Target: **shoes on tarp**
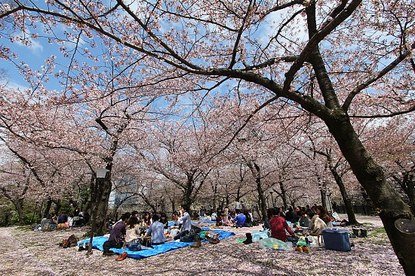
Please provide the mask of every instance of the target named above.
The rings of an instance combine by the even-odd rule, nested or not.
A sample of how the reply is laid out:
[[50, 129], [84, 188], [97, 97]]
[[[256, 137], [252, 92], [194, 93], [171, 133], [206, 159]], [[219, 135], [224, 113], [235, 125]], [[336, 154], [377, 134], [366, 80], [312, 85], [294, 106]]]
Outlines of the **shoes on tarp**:
[[116, 258], [116, 261], [122, 261], [126, 259], [128, 255], [128, 253], [126, 252], [124, 252]]
[[107, 252], [103, 252], [103, 256], [111, 256], [115, 255], [115, 253], [111, 251]]

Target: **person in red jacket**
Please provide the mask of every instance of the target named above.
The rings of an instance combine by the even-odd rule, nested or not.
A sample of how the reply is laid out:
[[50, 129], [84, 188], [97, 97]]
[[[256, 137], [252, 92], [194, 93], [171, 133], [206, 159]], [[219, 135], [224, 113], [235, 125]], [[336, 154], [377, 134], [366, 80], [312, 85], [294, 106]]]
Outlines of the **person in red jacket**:
[[274, 209], [273, 215], [269, 221], [271, 233], [271, 237], [281, 240], [285, 242], [286, 242], [288, 237], [287, 233], [291, 236], [295, 236], [293, 231], [288, 225], [284, 217], [283, 217], [281, 212], [277, 213]]

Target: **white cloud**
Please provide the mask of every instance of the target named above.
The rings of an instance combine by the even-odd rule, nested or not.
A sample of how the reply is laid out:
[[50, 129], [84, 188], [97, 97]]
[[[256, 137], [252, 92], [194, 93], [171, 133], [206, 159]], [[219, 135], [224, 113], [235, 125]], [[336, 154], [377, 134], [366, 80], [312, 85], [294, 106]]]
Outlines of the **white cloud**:
[[25, 34], [21, 33], [20, 35], [14, 37], [13, 39], [16, 44], [29, 49], [33, 54], [38, 55], [43, 52], [43, 45], [42, 45], [31, 37], [30, 34]]
[[8, 88], [14, 90], [18, 90], [22, 91], [28, 89], [28, 86], [24, 86], [15, 82], [12, 81], [6, 77], [2, 79], [0, 79], [0, 85]]

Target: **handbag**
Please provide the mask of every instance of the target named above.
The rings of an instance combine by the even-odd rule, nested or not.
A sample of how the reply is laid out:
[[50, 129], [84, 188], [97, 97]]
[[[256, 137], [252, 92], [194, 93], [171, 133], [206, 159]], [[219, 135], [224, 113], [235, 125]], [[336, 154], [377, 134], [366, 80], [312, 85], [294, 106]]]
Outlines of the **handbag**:
[[209, 243], [214, 244], [215, 244], [219, 243], [220, 239], [219, 241], [219, 233], [217, 233], [213, 231], [207, 231], [205, 234], [205, 239], [207, 239]]

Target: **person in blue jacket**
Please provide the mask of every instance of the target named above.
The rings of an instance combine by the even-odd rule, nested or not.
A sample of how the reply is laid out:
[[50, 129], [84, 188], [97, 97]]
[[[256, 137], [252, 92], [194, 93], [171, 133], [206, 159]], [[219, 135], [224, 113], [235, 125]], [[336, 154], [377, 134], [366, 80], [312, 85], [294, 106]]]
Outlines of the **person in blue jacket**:
[[236, 215], [234, 219], [233, 220], [235, 224], [236, 227], [243, 227], [245, 223], [246, 219], [246, 217], [240, 209], [237, 209], [236, 211]]

